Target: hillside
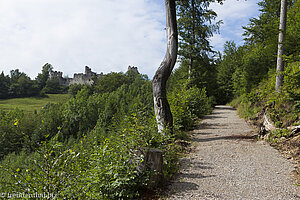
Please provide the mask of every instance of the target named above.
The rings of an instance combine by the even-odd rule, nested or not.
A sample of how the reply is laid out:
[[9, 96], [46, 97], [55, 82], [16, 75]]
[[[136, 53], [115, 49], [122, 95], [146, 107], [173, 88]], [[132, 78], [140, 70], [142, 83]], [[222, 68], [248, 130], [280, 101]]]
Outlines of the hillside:
[[49, 103], [63, 103], [67, 101], [71, 96], [68, 94], [47, 94], [47, 97], [33, 97], [21, 98], [7, 99], [1, 100], [0, 98], [0, 109], [4, 110], [5, 111], [9, 111], [13, 110], [17, 108], [27, 113], [31, 113], [35, 111], [40, 111], [42, 107], [43, 107]]

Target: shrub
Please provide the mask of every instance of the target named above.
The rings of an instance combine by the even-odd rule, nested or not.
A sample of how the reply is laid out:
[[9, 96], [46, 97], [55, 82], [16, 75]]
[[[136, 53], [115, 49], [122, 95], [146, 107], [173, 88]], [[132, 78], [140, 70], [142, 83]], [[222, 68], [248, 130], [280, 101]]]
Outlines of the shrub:
[[209, 113], [212, 109], [212, 100], [206, 96], [206, 92], [204, 88], [200, 89], [195, 87], [188, 88], [188, 82], [183, 81], [180, 87], [178, 83], [178, 87], [174, 88], [172, 92], [168, 97], [170, 104], [171, 109], [174, 119], [174, 124], [180, 129], [187, 130], [193, 127], [195, 117], [196, 118], [204, 115]]
[[261, 82], [258, 87], [254, 88], [250, 93], [247, 93], [241, 96], [241, 102], [238, 108], [238, 110], [242, 117], [250, 119], [254, 119], [258, 113], [262, 111], [262, 109], [266, 110], [269, 114], [271, 119], [277, 127], [284, 128], [298, 121], [300, 114], [299, 103], [300, 99], [299, 82], [299, 76], [300, 72], [299, 65], [299, 61], [294, 63], [290, 63], [288, 64], [284, 73], [284, 83], [279, 93], [275, 93], [275, 72], [270, 73], [268, 78]]
[[[28, 195], [41, 194], [46, 194], [54, 197], [52, 199], [73, 199], [75, 196], [79, 198], [87, 198], [86, 190], [87, 186], [85, 182], [82, 181], [90, 162], [83, 145], [78, 145], [70, 149], [65, 148], [63, 144], [58, 141], [58, 134], [48, 142], [42, 142], [42, 144], [35, 152], [28, 155], [21, 154], [21, 155], [6, 158], [3, 163], [5, 165], [1, 168], [1, 172], [6, 175], [6, 177], [0, 186], [5, 192], [24, 193]], [[16, 160], [18, 164], [11, 164]], [[13, 158], [10, 161], [9, 158]]]
[[7, 112], [0, 110], [0, 160], [6, 155], [9, 153], [16, 151], [17, 152], [21, 150], [22, 148], [22, 144], [25, 138], [25, 136], [21, 130], [19, 126], [20, 126], [20, 121], [24, 117], [24, 113], [21, 111], [17, 109], [16, 109], [15, 110]]
[[68, 93], [74, 96], [81, 90], [85, 87], [84, 85], [80, 84], [73, 84], [69, 86]]
[[176, 172], [178, 163], [177, 154], [178, 150], [171, 137], [167, 132], [165, 135], [157, 134], [154, 117], [139, 118], [145, 114], [133, 114], [123, 120], [125, 120], [114, 133], [103, 135], [104, 131], [102, 127], [97, 127], [82, 138], [67, 144], [59, 141], [61, 130], [50, 140], [41, 142], [41, 146], [34, 152], [29, 154], [22, 153], [19, 155], [12, 154], [5, 159], [1, 164], [0, 173], [3, 178], [0, 184], [0, 189], [7, 192], [32, 194], [36, 193], [43, 194], [43, 193], [55, 195], [59, 199], [132, 199], [139, 196], [139, 191], [147, 186], [152, 172], [139, 167], [143, 161], [143, 155], [139, 153], [141, 149], [158, 148], [163, 151], [164, 162], [163, 165], [165, 177], [169, 177]]

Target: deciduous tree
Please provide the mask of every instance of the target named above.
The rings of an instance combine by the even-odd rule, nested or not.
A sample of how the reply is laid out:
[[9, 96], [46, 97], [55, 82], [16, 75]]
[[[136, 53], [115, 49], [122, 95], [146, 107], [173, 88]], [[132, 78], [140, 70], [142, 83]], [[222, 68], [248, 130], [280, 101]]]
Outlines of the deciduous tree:
[[37, 75], [36, 80], [40, 90], [42, 90], [46, 85], [46, 83], [50, 76], [50, 73], [53, 69], [52, 65], [48, 63], [46, 63], [42, 68], [42, 72], [38, 74], [38, 77]]
[[282, 74], [284, 70], [283, 56], [284, 52], [284, 41], [286, 29], [287, 13], [287, 0], [281, 0], [280, 22], [279, 29], [278, 47], [277, 62], [277, 71], [276, 80], [275, 91], [278, 92], [280, 91], [280, 87], [282, 86], [283, 82], [283, 74]]

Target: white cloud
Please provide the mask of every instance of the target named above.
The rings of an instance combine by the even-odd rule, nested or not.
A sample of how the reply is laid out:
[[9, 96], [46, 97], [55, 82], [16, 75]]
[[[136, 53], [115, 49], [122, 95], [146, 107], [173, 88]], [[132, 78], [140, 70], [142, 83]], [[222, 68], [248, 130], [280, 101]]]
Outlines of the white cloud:
[[224, 37], [220, 34], [214, 34], [213, 37], [210, 38], [210, 40], [212, 43], [214, 47], [214, 49], [221, 50], [223, 49], [225, 41], [230, 40], [230, 38], [226, 38]]
[[222, 5], [215, 3], [211, 4], [211, 8], [218, 14], [217, 20], [222, 20], [223, 22], [220, 29], [220, 35], [216, 35], [211, 38], [212, 44], [217, 50], [223, 51], [223, 45], [219, 45], [224, 43], [228, 40], [233, 40], [239, 45], [243, 45], [242, 39], [242, 35], [244, 31], [241, 26], [245, 26], [249, 23], [249, 19], [258, 16], [258, 4], [259, 0], [225, 0]]
[[151, 77], [162, 59], [164, 54], [165, 45], [164, 40], [165, 34], [163, 20], [164, 22], [164, 12], [162, 6], [152, 1], [146, 0], [33, 0], [1, 0], [0, 5], [0, 71], [4, 70], [6, 74], [12, 69], [18, 68], [33, 77], [34, 77], [41, 71], [41, 67], [47, 62], [51, 63], [55, 69], [60, 70], [71, 77], [74, 72], [83, 72], [85, 64], [89, 66], [95, 71], [99, 72], [122, 71], [126, 71], [128, 65], [137, 65], [142, 73], [147, 73]]
[[[163, 0], [0, 0], [0, 70], [8, 74], [9, 70], [18, 68], [33, 78], [40, 72], [43, 65], [48, 62], [52, 64], [56, 70], [61, 70], [66, 75], [72, 76], [74, 72], [83, 72], [85, 64], [89, 66], [95, 71], [107, 73], [111, 71], [126, 71], [128, 65], [138, 66], [141, 73], [145, 73], [152, 77], [164, 56], [166, 46], [165, 35], [165, 16]], [[218, 12], [219, 18], [225, 22], [221, 29], [221, 35], [215, 35], [211, 40], [218, 50], [222, 49], [223, 43], [227, 40], [239, 40], [241, 32], [241, 25], [247, 25], [249, 17], [253, 17], [257, 11], [256, 0], [241, 1], [233, 0], [226, 0], [223, 6], [215, 4], [211, 7]]]

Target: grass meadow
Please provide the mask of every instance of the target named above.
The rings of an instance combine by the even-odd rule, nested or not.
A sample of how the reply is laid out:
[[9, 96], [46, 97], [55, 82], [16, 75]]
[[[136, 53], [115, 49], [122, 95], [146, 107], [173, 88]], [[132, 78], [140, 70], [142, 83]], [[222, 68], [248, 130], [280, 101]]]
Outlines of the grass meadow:
[[7, 111], [17, 108], [24, 111], [26, 113], [34, 112], [35, 110], [38, 111], [44, 106], [48, 103], [62, 103], [67, 101], [71, 96], [68, 94], [47, 94], [48, 97], [42, 97], [44, 98], [39, 97], [19, 98], [10, 99], [0, 100], [0, 109]]

